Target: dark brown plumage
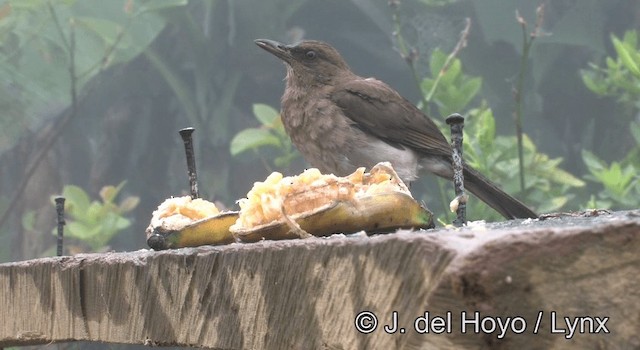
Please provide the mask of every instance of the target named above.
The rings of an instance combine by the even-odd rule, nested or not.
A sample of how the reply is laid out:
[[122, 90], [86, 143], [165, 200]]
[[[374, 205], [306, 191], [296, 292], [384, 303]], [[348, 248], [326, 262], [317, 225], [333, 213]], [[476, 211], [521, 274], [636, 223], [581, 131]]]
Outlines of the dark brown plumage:
[[[337, 51], [328, 44], [318, 41], [303, 41], [295, 45], [287, 45], [269, 40], [259, 39], [256, 44], [285, 62], [287, 68], [286, 87], [282, 100], [282, 117], [285, 128], [295, 145], [309, 163], [322, 171], [344, 176], [361, 166], [369, 168], [381, 161], [390, 161], [404, 182], [414, 181], [422, 169], [447, 179], [452, 180], [451, 147], [434, 122], [411, 103], [386, 84], [373, 78], [363, 78], [354, 74]], [[465, 163], [464, 167], [465, 183], [467, 189], [507, 218], [536, 218], [536, 214], [519, 201], [507, 194]]]

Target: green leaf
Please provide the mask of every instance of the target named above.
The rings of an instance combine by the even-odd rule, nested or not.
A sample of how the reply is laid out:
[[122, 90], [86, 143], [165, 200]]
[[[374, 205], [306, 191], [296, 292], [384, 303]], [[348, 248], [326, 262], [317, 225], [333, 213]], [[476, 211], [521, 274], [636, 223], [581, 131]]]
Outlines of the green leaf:
[[431, 75], [434, 79], [435, 78], [439, 75], [442, 68], [443, 67], [447, 57], [447, 55], [443, 53], [440, 49], [435, 49], [431, 55], [431, 58], [429, 63]]
[[272, 107], [268, 105], [258, 103], [253, 105], [253, 113], [257, 119], [261, 122], [262, 125], [266, 126], [270, 126], [274, 125], [279, 117], [279, 113]]
[[74, 23], [78, 28], [82, 28], [95, 35], [108, 46], [113, 44], [121, 31], [123, 31], [123, 27], [116, 22], [109, 20], [99, 18], [87, 17], [74, 17]]
[[622, 42], [616, 37], [612, 35], [612, 41], [615, 49], [620, 59], [627, 69], [633, 74], [637, 77], [640, 77], [640, 68], [639, 66], [640, 62], [637, 62], [638, 55], [633, 48], [629, 47]]
[[492, 110], [487, 108], [479, 114], [477, 122], [478, 124], [477, 132], [476, 136], [479, 142], [479, 144], [483, 153], [488, 153], [491, 149], [494, 143], [495, 139], [495, 120], [492, 113]]
[[553, 182], [561, 184], [565, 184], [574, 187], [585, 187], [585, 182], [577, 178], [573, 175], [568, 172], [563, 170], [559, 168], [553, 168], [550, 173], [551, 176], [549, 177]]
[[595, 176], [602, 171], [607, 168], [606, 164], [597, 157], [592, 153], [583, 149], [581, 153], [582, 154], [582, 158], [585, 164], [591, 173]]
[[119, 206], [119, 210], [121, 213], [125, 213], [130, 211], [136, 208], [140, 201], [140, 198], [136, 196], [129, 196], [122, 201]]
[[479, 76], [475, 78], [472, 78], [467, 80], [462, 84], [460, 88], [459, 93], [461, 97], [459, 108], [460, 111], [464, 109], [477, 95], [482, 85], [482, 80]]
[[126, 180], [119, 183], [117, 187], [113, 186], [114, 185], [105, 186], [101, 189], [99, 194], [104, 203], [111, 203], [113, 202], [115, 198], [122, 189], [126, 183]]
[[71, 237], [79, 239], [85, 241], [91, 240], [95, 236], [100, 234], [101, 226], [89, 226], [79, 222], [75, 221], [71, 221], [66, 224], [65, 231], [65, 235]]
[[288, 135], [287, 134], [282, 121], [282, 118], [279, 116], [274, 122], [271, 126], [271, 128], [277, 135], [279, 137], [286, 141], [286, 142], [290, 144], [290, 139]]
[[608, 169], [601, 173], [601, 177], [600, 178], [605, 186], [614, 192], [618, 192], [624, 185], [621, 180], [622, 176], [622, 170], [620, 164], [617, 162], [613, 162]]
[[237, 134], [235, 136], [231, 142], [230, 149], [231, 154], [235, 156], [236, 155], [246, 151], [268, 145], [279, 146], [280, 144], [280, 140], [266, 129], [250, 128], [241, 131]]
[[148, 0], [143, 2], [145, 4], [140, 8], [140, 12], [145, 13], [143, 12], [159, 11], [176, 7], [184, 6], [188, 5], [188, 0]]
[[600, 78], [598, 80], [594, 72], [585, 70], [581, 70], [581, 75], [583, 82], [587, 88], [599, 96], [603, 96], [607, 95], [607, 84]]
[[99, 194], [103, 201], [104, 202], [112, 202], [117, 195], [118, 191], [115, 186], [109, 185], [111, 186], [105, 186], [100, 190]]
[[607, 57], [605, 60], [606, 65], [608, 69], [612, 70], [616, 70], [620, 67], [620, 63], [612, 58], [613, 57]]
[[424, 78], [420, 84], [422, 92], [423, 95], [427, 95], [431, 90], [434, 84], [435, 84], [435, 80], [433, 79], [428, 78]]
[[459, 77], [461, 73], [462, 68], [461, 63], [459, 59], [453, 59], [449, 65], [443, 73], [442, 77], [439, 83], [445, 87], [442, 88], [446, 88], [448, 86], [453, 86]]
[[94, 201], [90, 202], [90, 198], [81, 188], [71, 185], [65, 186], [63, 194], [67, 199], [67, 203], [71, 205], [69, 210], [70, 218], [67, 222], [67, 226], [66, 231], [70, 237], [74, 237], [88, 244], [94, 251], [99, 249], [105, 245], [117, 234], [131, 225], [131, 221], [120, 214], [131, 210], [139, 203], [139, 198], [132, 196], [126, 198], [119, 206], [113, 203], [115, 199], [127, 182], [123, 181], [116, 186], [105, 186], [101, 189], [100, 194], [102, 201]]
[[66, 198], [66, 209], [70, 214], [82, 216], [86, 212], [89, 207], [91, 202], [89, 197], [87, 193], [78, 186], [68, 185], [64, 187], [62, 196]]
[[131, 226], [131, 220], [128, 219], [120, 216], [117, 216], [115, 222], [114, 227], [117, 231], [121, 231]]
[[105, 239], [103, 245], [107, 243], [113, 236], [119, 232], [127, 228], [131, 225], [131, 221], [115, 213], [111, 212], [104, 217], [102, 227], [103, 225], [103, 233]]
[[[133, 18], [122, 9], [126, 1], [26, 0], [0, 1], [0, 35], [2, 39], [0, 57], [0, 81], [11, 82], [11, 89], [0, 89], [0, 105], [9, 97], [11, 104], [2, 108], [3, 115], [0, 121], [0, 154], [12, 147], [27, 129], [40, 129], [49, 117], [42, 111], [53, 105], [62, 107], [71, 103], [70, 92], [71, 81], [75, 81], [77, 92], [85, 92], [83, 86], [108, 65], [128, 60], [139, 55], [155, 38], [165, 25], [165, 21], [159, 15], [149, 14], [139, 18]], [[72, 29], [75, 34], [75, 77], [69, 75], [69, 54], [67, 45]], [[53, 21], [50, 3], [58, 21]], [[10, 9], [9, 14], [2, 18], [2, 14]]]
[[105, 206], [101, 205], [99, 202], [95, 201], [90, 204], [91, 205], [87, 208], [86, 215], [79, 217], [75, 217], [76, 219], [81, 220], [85, 223], [92, 226], [99, 226], [104, 214], [104, 210]]

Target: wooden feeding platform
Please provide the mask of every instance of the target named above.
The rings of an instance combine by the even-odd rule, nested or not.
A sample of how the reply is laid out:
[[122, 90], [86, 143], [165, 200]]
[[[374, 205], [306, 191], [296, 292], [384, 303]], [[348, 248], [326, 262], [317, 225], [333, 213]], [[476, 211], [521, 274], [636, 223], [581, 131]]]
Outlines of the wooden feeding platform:
[[590, 212], [579, 215], [490, 224], [475, 224], [459, 229], [443, 229], [372, 236], [360, 235], [210, 246], [162, 251], [141, 250], [121, 253], [87, 254], [0, 264], [0, 347], [40, 344], [77, 340], [152, 345], [192, 346], [220, 349], [630, 349], [640, 346], [640, 210], [614, 213]]

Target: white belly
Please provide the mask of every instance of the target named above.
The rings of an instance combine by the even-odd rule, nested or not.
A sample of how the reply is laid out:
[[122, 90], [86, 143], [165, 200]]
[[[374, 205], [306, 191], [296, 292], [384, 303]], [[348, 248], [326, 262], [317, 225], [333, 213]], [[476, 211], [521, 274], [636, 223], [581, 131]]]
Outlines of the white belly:
[[383, 141], [373, 137], [369, 137], [365, 146], [361, 147], [354, 147], [346, 157], [345, 161], [354, 169], [361, 166], [365, 166], [369, 169], [379, 162], [387, 161], [391, 163], [394, 169], [403, 180], [408, 183], [418, 178], [418, 155], [413, 150], [406, 148], [396, 148]]

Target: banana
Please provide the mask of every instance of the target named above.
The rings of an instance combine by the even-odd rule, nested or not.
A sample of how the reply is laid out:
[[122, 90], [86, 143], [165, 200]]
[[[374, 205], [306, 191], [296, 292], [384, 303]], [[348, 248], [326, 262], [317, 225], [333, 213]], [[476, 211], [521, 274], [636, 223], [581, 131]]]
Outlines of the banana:
[[153, 250], [159, 250], [206, 245], [215, 245], [228, 244], [235, 241], [234, 236], [229, 232], [229, 227], [235, 223], [238, 217], [238, 212], [232, 211], [221, 213], [215, 216], [198, 220], [179, 229], [167, 229], [161, 226], [153, 228], [150, 235], [148, 235], [147, 243]]
[[343, 233], [347, 234], [362, 231], [369, 233], [381, 233], [388, 232], [403, 228], [434, 228], [432, 213], [423, 207], [410, 196], [401, 192], [389, 192], [387, 193], [379, 193], [350, 200], [335, 200], [311, 211], [290, 217], [297, 225], [293, 225], [287, 220], [281, 220], [249, 229], [237, 228], [231, 228], [234, 237], [243, 242], [254, 242], [264, 239], [275, 240], [300, 238], [300, 230], [315, 236], [326, 236], [336, 233]]
[[345, 177], [321, 174], [318, 169], [308, 169], [298, 176], [284, 177], [279, 173], [274, 172], [263, 182], [256, 182], [245, 198], [239, 200], [240, 212], [219, 212], [214, 203], [186, 196], [167, 199], [154, 211], [151, 222], [146, 231], [148, 245], [156, 250], [207, 245], [226, 244], [234, 242], [254, 242], [264, 239], [273, 240], [303, 238], [311, 235], [326, 236], [336, 233], [348, 234], [363, 231], [370, 233], [382, 233], [404, 228], [434, 228], [432, 213], [413, 199], [410, 192], [389, 163], [380, 163], [373, 167], [368, 174], [363, 167]]

